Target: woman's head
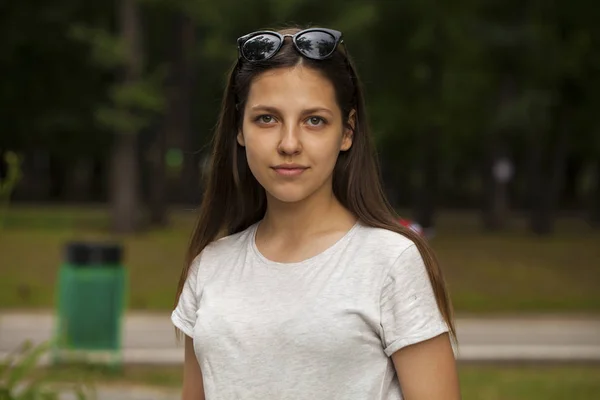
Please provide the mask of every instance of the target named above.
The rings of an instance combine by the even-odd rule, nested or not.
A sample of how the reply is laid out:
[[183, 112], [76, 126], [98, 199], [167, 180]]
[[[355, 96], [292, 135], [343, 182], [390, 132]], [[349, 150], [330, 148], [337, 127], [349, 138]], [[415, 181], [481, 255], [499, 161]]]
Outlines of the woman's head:
[[[212, 146], [212, 157], [199, 218], [190, 243], [186, 265], [181, 276], [177, 298], [181, 292], [190, 263], [207, 245], [218, 237], [242, 231], [265, 216], [268, 197], [285, 202], [299, 201], [321, 190], [333, 191], [338, 201], [366, 225], [396, 231], [410, 238], [416, 243], [424, 257], [442, 313], [450, 323], [451, 312], [439, 269], [426, 243], [414, 232], [401, 226], [393, 209], [388, 203], [382, 190], [375, 151], [368, 129], [362, 91], [356, 72], [343, 44], [339, 45], [323, 59], [313, 59], [300, 53], [308, 51], [310, 43], [290, 39], [301, 29], [286, 29], [278, 32], [287, 36], [279, 50], [266, 60], [252, 61], [241, 56], [230, 73]], [[301, 170], [279, 170], [291, 164]], [[243, 50], [243, 37], [237, 44]]]
[[[299, 201], [319, 190], [330, 190], [335, 181], [335, 194], [341, 202], [346, 195], [339, 190], [346, 187], [349, 175], [348, 169], [357, 164], [350, 161], [355, 152], [369, 151], [368, 133], [362, 131], [366, 125], [361, 123], [364, 118], [360, 88], [352, 65], [342, 45], [334, 46], [325, 59], [313, 59], [305, 56], [299, 52], [312, 44], [301, 35], [294, 41], [291, 36], [298, 33], [301, 29], [287, 29], [279, 31], [285, 38], [278, 51], [265, 61], [250, 61], [241, 56], [230, 76], [225, 98], [224, 111], [220, 126], [228, 128], [218, 130], [217, 135], [227, 135], [226, 141], [232, 140], [231, 133], [236, 132], [236, 142], [227, 145], [233, 159], [238, 161], [233, 172], [242, 193], [259, 191], [257, 200], [263, 211], [266, 197], [270, 195], [281, 201]], [[298, 176], [283, 175], [271, 167], [291, 163], [307, 169]], [[239, 41], [240, 51], [244, 51], [245, 42]], [[262, 188], [266, 190], [263, 199]]]
[[248, 95], [244, 98], [240, 126], [237, 136], [237, 141], [245, 153], [247, 164], [254, 177], [265, 190], [268, 200], [295, 203], [320, 193], [330, 197], [333, 172], [339, 153], [351, 149], [353, 136], [352, 127], [355, 123], [348, 117], [344, 117], [336, 99], [335, 87], [320, 71], [300, 64], [290, 67], [281, 67], [263, 72], [253, 78]]

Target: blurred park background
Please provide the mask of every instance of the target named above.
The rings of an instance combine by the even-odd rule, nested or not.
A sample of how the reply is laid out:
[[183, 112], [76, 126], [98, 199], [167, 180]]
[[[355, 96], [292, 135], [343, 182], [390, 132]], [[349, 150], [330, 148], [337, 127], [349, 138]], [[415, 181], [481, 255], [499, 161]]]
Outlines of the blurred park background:
[[[423, 0], [257, 0], [212, 2], [199, 0], [127, 0], [104, 2], [22, 0], [0, 4], [0, 124], [0, 313], [54, 313], [59, 270], [66, 242], [110, 240], [123, 245], [125, 266], [129, 278], [125, 306], [128, 312], [149, 312], [168, 319], [189, 235], [202, 194], [202, 177], [227, 72], [237, 57], [236, 38], [251, 31], [298, 24], [324, 26], [339, 30], [364, 82], [369, 117], [380, 156], [385, 189], [401, 216], [417, 221], [430, 236], [443, 267], [458, 316], [484, 320], [509, 316], [533, 320], [558, 316], [598, 320], [600, 305], [600, 28], [597, 4], [590, 0], [557, 1], [467, 0], [458, 2]], [[591, 399], [600, 397], [600, 367], [595, 363], [580, 364], [568, 359], [559, 365], [544, 363], [461, 363], [464, 399]], [[180, 367], [130, 365], [117, 375], [89, 372], [98, 382], [177, 387], [181, 381]], [[58, 381], [73, 375], [56, 369], [51, 373]]]

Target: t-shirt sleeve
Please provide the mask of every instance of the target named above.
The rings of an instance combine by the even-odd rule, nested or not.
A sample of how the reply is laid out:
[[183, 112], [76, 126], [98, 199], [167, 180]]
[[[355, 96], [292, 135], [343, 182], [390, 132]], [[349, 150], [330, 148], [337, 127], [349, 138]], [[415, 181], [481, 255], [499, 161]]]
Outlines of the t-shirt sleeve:
[[173, 311], [171, 317], [172, 323], [185, 334], [190, 337], [193, 337], [193, 332], [196, 322], [196, 317], [198, 309], [199, 297], [198, 273], [199, 267], [199, 255], [191, 264], [184, 286], [177, 305]]
[[430, 280], [422, 257], [416, 245], [411, 244], [397, 259], [391, 267], [384, 281], [381, 294], [381, 316], [382, 340], [385, 353], [389, 356], [404, 347], [435, 337], [449, 330], [437, 305]]

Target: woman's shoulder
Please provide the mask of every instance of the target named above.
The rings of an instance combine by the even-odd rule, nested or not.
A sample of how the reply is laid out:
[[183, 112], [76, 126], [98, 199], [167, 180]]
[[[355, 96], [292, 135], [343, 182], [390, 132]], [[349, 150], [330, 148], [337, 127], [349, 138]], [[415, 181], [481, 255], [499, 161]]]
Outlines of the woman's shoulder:
[[246, 247], [250, 239], [253, 235], [253, 233], [257, 224], [254, 224], [239, 232], [222, 237], [210, 243], [205, 249], [203, 253], [211, 254], [209, 256], [218, 256], [224, 254], [230, 254], [236, 249], [240, 250]]
[[210, 243], [196, 256], [192, 262], [191, 269], [196, 271], [200, 270], [210, 274], [210, 265], [217, 265], [226, 258], [236, 255], [238, 255], [240, 250], [244, 250], [248, 243], [248, 241], [252, 236], [255, 225], [251, 225], [251, 226], [242, 231], [219, 238]]
[[401, 255], [406, 250], [415, 244], [413, 240], [398, 232], [388, 229], [368, 226], [361, 224], [359, 229], [355, 238], [360, 243], [360, 247], [366, 252], [370, 252], [373, 256], [391, 259], [395, 259]]

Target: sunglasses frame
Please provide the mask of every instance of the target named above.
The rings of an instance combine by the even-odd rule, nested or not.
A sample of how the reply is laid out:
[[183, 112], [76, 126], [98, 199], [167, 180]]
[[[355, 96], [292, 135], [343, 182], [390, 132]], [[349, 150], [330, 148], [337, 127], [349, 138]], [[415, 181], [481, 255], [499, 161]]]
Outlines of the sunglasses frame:
[[[342, 33], [340, 31], [324, 28], [310, 28], [308, 29], [302, 30], [294, 34], [282, 34], [278, 32], [267, 30], [258, 31], [247, 34], [237, 39], [238, 57], [250, 62], [260, 62], [268, 60], [277, 54], [283, 45], [286, 37], [290, 37], [297, 51], [305, 57], [310, 59], [319, 60], [324, 60], [332, 56], [337, 49], [339, 45], [343, 43]], [[298, 37], [311, 32], [321, 32], [329, 34], [334, 37], [335, 43], [332, 51], [327, 56], [316, 58], [308, 56], [302, 52], [296, 41]], [[280, 40], [279, 44], [272, 54], [265, 58], [260, 60], [249, 60], [243, 53], [243, 47], [250, 39], [263, 34], [269, 34], [278, 37]]]

